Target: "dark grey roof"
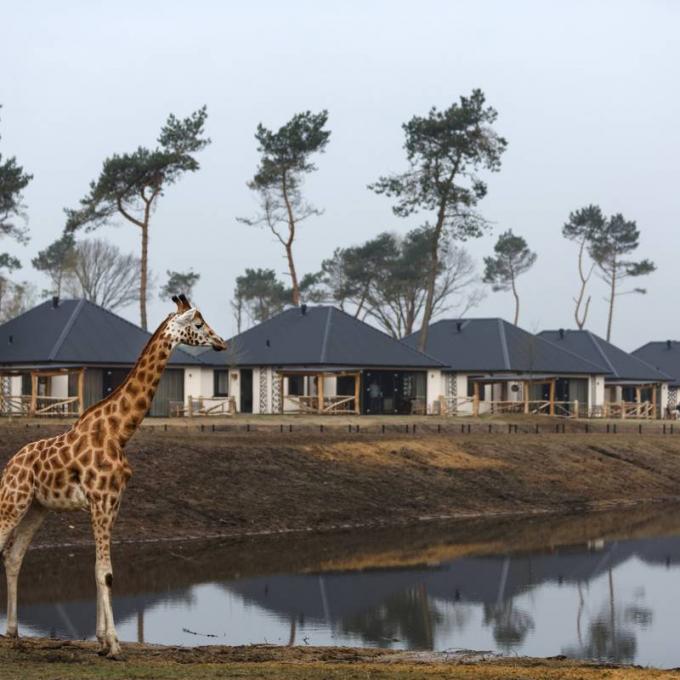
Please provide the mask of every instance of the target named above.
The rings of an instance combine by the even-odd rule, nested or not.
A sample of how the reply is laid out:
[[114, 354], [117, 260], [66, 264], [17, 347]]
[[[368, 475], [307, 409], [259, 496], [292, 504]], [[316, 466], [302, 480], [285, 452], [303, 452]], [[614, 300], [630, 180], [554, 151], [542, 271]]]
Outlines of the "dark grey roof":
[[628, 353], [587, 330], [555, 330], [541, 332], [539, 336], [575, 353], [594, 363], [601, 365], [607, 372], [606, 382], [615, 383], [619, 381], [636, 382], [666, 382], [671, 380], [670, 376], [659, 371], [649, 364], [639, 358]]
[[199, 356], [209, 366], [308, 366], [418, 368], [441, 367], [440, 362], [410, 347], [362, 321], [332, 306], [307, 306], [303, 314], [302, 308], [290, 308], [226, 341], [229, 349], [222, 353], [205, 352]]
[[[430, 324], [426, 349], [427, 353], [437, 358], [453, 370], [461, 372], [517, 372], [547, 373], [560, 375], [573, 374], [596, 374], [608, 373], [602, 367], [551, 343], [499, 318], [480, 319], [446, 319]], [[403, 341], [417, 347], [419, 333], [414, 333]]]
[[653, 341], [646, 344], [632, 352], [633, 356], [638, 358], [653, 366], [658, 370], [670, 376], [673, 381], [671, 384], [674, 388], [680, 386], [680, 341]]
[[[61, 300], [56, 308], [50, 300], [39, 305], [0, 326], [0, 365], [8, 366], [17, 365], [133, 365], [151, 335], [127, 320], [90, 302], [81, 300]], [[201, 365], [200, 360], [177, 348], [169, 360], [172, 365]]]

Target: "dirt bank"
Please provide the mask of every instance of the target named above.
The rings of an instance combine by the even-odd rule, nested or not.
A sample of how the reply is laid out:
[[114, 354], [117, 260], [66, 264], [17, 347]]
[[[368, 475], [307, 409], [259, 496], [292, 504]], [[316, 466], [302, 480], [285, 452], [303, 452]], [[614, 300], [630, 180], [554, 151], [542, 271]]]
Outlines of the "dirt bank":
[[[364, 434], [161, 432], [140, 430], [126, 449], [134, 473], [127, 490], [115, 534], [116, 539], [149, 541], [217, 535], [240, 536], [262, 532], [319, 531], [354, 526], [372, 527], [407, 524], [438, 517], [468, 517], [518, 513], [577, 512], [628, 504], [665, 501], [680, 498], [680, 436], [598, 435], [446, 435]], [[44, 544], [90, 542], [88, 518], [83, 512], [51, 517], [37, 539]], [[36, 431], [17, 426], [0, 430], [2, 463], [25, 442], [36, 439]]]
[[208, 680], [237, 677], [252, 680], [330, 680], [432, 678], [452, 680], [464, 679], [499, 680], [505, 678], [583, 680], [606, 678], [612, 680], [679, 678], [680, 672], [629, 667], [601, 665], [564, 659], [497, 658], [484, 653], [467, 652], [459, 653], [403, 652], [369, 649], [253, 646], [245, 647], [216, 647], [184, 648], [126, 644], [124, 661], [110, 661], [97, 657], [94, 643], [31, 639], [14, 642], [0, 641], [0, 678], [81, 680], [86, 678], [131, 679], [138, 678]]

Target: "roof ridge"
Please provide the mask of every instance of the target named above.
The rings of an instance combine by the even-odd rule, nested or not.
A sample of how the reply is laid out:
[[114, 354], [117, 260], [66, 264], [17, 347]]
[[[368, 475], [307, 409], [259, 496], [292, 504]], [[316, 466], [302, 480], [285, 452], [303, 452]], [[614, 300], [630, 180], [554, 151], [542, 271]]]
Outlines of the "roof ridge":
[[[353, 316], [343, 310], [331, 305], [332, 309], [346, 316], [351, 322], [365, 326], [373, 332], [377, 333], [389, 339], [398, 343], [412, 353], [424, 356], [443, 367], [447, 365], [438, 359], [427, 353], [411, 346], [405, 342], [404, 343], [405, 338], [396, 338], [367, 322]], [[418, 332], [413, 332], [408, 338]]]
[[599, 338], [590, 331], [585, 329], [586, 336], [590, 339], [596, 350], [604, 360], [606, 364], [610, 369], [613, 375], [619, 377], [619, 373], [606, 355], [606, 354], [598, 342]]
[[85, 303], [85, 299], [81, 298], [77, 303], [74, 309], [51, 350], [48, 355], [48, 361], [53, 361], [61, 348], [75, 321]]
[[671, 379], [675, 379], [671, 375], [660, 368], [635, 355], [631, 353], [626, 353], [652, 370], [655, 371], [661, 375]]
[[579, 360], [586, 363], [595, 368], [606, 373], [606, 367], [596, 364], [585, 357], [565, 347], [561, 347], [560, 345], [545, 337], [543, 337], [543, 333], [556, 332], [554, 331], [541, 331], [540, 333], [534, 334], [536, 338], [544, 342], [545, 342], [563, 352], [566, 353]]
[[511, 370], [510, 360], [508, 347], [507, 342], [503, 320], [504, 319], [498, 318], [498, 328], [501, 345], [501, 349], [503, 358], [505, 364], [506, 370]]
[[324, 330], [322, 340], [320, 358], [320, 363], [325, 363], [326, 358], [328, 341], [330, 330], [332, 311], [333, 307], [329, 307], [327, 311], [327, 318], [324, 326]]

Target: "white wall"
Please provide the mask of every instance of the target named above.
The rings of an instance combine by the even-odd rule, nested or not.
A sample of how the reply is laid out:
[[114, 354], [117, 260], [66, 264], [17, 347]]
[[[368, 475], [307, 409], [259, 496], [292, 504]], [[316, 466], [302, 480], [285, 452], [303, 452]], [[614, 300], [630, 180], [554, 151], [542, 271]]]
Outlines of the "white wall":
[[427, 378], [426, 382], [427, 386], [426, 391], [426, 412], [429, 414], [436, 413], [438, 406], [434, 406], [439, 400], [439, 396], [444, 396], [446, 387], [444, 381], [442, 371], [438, 369], [430, 369], [427, 373]]
[[68, 375], [60, 375], [58, 376], [53, 376], [51, 379], [51, 391], [50, 396], [57, 397], [65, 399], [68, 397]]

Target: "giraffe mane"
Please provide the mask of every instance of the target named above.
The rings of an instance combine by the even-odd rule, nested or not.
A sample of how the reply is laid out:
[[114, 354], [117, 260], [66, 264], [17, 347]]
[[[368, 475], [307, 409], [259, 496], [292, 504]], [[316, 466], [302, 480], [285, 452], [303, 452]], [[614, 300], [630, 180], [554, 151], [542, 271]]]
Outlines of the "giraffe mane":
[[[140, 353], [135, 363], [126, 376], [126, 379], [135, 368], [152, 344], [165, 329], [169, 321], [176, 314], [169, 314], [166, 318], [159, 326], [149, 339]], [[86, 415], [110, 400], [119, 394], [125, 383], [124, 379], [107, 397], [95, 403], [89, 407], [81, 414], [76, 423], [80, 422]]]

